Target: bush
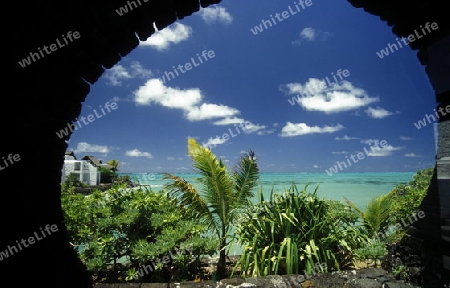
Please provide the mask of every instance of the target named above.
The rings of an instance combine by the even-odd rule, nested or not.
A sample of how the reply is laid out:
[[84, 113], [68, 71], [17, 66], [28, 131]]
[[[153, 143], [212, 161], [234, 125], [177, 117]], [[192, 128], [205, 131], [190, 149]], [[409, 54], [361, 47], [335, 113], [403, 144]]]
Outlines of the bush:
[[354, 251], [354, 257], [359, 260], [364, 262], [367, 264], [371, 264], [367, 262], [369, 261], [373, 261], [371, 262], [375, 263], [375, 267], [377, 267], [379, 262], [387, 255], [388, 251], [386, 247], [386, 244], [380, 240], [376, 239], [372, 239], [367, 243], [368, 245], [364, 247], [359, 248]]
[[80, 175], [78, 173], [74, 173], [72, 172], [67, 176], [65, 180], [62, 184], [64, 188], [64, 189], [68, 189], [70, 187], [83, 187], [88, 185], [79, 180]]
[[340, 202], [322, 200], [317, 197], [317, 188], [311, 193], [306, 192], [308, 185], [299, 192], [296, 186], [292, 185], [290, 189], [281, 194], [272, 194], [266, 202], [261, 191], [259, 195], [260, 199], [258, 204], [248, 208], [238, 227], [236, 232], [238, 240], [244, 248], [238, 267], [242, 276], [258, 276], [292, 274], [297, 274], [302, 270], [308, 273], [315, 271], [315, 267], [326, 267], [332, 270], [337, 270], [351, 262], [353, 249], [363, 246], [367, 238], [359, 228], [353, 227], [359, 216], [348, 206]]
[[[398, 225], [403, 228], [402, 220], [404, 221], [413, 214], [418, 212], [421, 203], [425, 196], [435, 168], [428, 168], [426, 169], [420, 170], [414, 175], [412, 180], [406, 185], [402, 184], [395, 187], [390, 193], [394, 201], [390, 210], [389, 223], [392, 226]], [[406, 231], [398, 231], [398, 233], [403, 233]]]
[[113, 183], [117, 177], [117, 173], [108, 168], [104, 167], [98, 167], [99, 170], [101, 175], [101, 183]]
[[[198, 275], [199, 263], [198, 258], [203, 255], [211, 255], [216, 252], [217, 241], [203, 235], [205, 227], [194, 220], [188, 219], [186, 209], [176, 204], [176, 200], [163, 191], [155, 192], [143, 188], [135, 189], [125, 189], [125, 182], [104, 192], [95, 189], [92, 194], [86, 196], [76, 193], [72, 189], [62, 190], [62, 206], [70, 240], [83, 262], [96, 278], [107, 277], [106, 282], [163, 282], [187, 280], [194, 280], [194, 276]], [[142, 269], [148, 265], [155, 268], [151, 271]]]

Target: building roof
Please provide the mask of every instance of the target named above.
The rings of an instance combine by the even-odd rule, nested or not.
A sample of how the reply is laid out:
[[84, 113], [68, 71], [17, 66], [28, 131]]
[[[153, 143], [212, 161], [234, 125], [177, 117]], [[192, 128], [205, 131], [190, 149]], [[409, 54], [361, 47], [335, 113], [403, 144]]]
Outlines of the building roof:
[[[68, 150], [65, 151], [65, 156], [69, 156], [73, 157], [73, 160], [77, 160], [76, 155], [75, 157], [74, 151]], [[67, 157], [66, 158], [67, 160]]]
[[102, 165], [102, 161], [98, 159], [97, 159], [93, 156], [89, 156], [87, 155], [83, 157], [82, 160], [86, 160], [90, 162], [92, 164], [97, 167], [101, 167]]

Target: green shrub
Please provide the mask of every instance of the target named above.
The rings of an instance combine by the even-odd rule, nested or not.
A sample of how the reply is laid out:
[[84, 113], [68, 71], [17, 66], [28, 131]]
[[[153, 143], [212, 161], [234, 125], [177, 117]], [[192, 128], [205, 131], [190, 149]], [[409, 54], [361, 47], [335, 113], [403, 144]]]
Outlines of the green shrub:
[[[390, 193], [393, 199], [393, 203], [389, 215], [389, 224], [393, 226], [399, 223], [401, 227], [403, 227], [402, 220], [404, 221], [410, 217], [413, 214], [418, 212], [421, 203], [425, 196], [433, 174], [434, 168], [429, 168], [420, 170], [414, 175], [412, 180], [407, 184], [402, 184], [395, 187]], [[403, 229], [402, 231], [398, 231], [398, 233], [404, 233]]]
[[376, 239], [370, 239], [372, 240], [368, 241], [367, 246], [359, 248], [354, 250], [354, 256], [356, 259], [367, 263], [367, 261], [374, 261], [376, 267], [378, 265], [376, 264], [380, 261], [387, 255], [388, 251], [386, 247], [386, 244], [380, 240]]
[[[290, 189], [281, 194], [271, 194], [268, 200], [264, 199], [261, 191], [259, 195], [259, 203], [248, 208], [239, 225], [236, 232], [238, 240], [244, 248], [240, 261], [236, 267], [235, 272], [239, 266], [241, 276], [258, 276], [290, 274], [297, 274], [303, 270], [308, 273], [312, 272], [317, 263], [326, 264], [321, 266], [327, 267], [331, 270], [339, 270], [342, 265], [346, 265], [352, 257], [352, 250], [365, 244], [366, 237], [359, 228], [354, 227], [358, 215], [349, 207], [342, 203], [326, 201], [318, 198], [317, 193], [318, 186], [312, 193], [307, 192], [307, 184], [303, 190], [299, 191], [293, 184]], [[338, 213], [343, 217], [337, 218]]]
[[80, 174], [71, 172], [73, 173], [69, 173], [64, 182], [62, 183], [64, 188], [66, 189], [70, 187], [80, 187], [87, 186], [86, 184], [79, 180]]
[[[205, 227], [194, 219], [188, 219], [186, 209], [176, 204], [175, 199], [163, 191], [155, 192], [143, 188], [137, 189], [125, 189], [125, 182], [106, 191], [95, 190], [89, 195], [85, 196], [70, 189], [62, 191], [62, 206], [70, 240], [88, 270], [97, 276], [107, 274], [110, 282], [134, 281], [139, 282], [167, 282], [171, 280], [193, 280], [198, 273], [198, 258], [203, 255], [211, 255], [216, 252], [217, 241], [203, 235]], [[153, 264], [169, 254], [170, 258], [150, 272], [143, 273], [143, 266]]]
[[104, 167], [98, 167], [98, 171], [99, 170], [101, 175], [100, 182], [103, 183], [112, 183], [116, 180], [117, 176], [117, 173], [108, 168]]

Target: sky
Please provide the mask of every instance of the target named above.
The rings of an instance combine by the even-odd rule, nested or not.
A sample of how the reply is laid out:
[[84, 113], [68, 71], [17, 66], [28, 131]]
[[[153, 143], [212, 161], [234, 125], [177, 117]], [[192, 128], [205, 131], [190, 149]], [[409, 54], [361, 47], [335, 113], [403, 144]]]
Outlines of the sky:
[[251, 149], [255, 152], [262, 173], [322, 173], [341, 162], [340, 172], [412, 172], [433, 166], [435, 159], [434, 113], [435, 97], [425, 71], [408, 45], [402, 44], [387, 25], [375, 16], [353, 7], [346, 1], [265, 1], [247, 0], [244, 5], [240, 1], [224, 0], [221, 4], [209, 6], [155, 33], [113, 67], [106, 70], [100, 79], [94, 83], [84, 103], [76, 128], [68, 143], [68, 150], [73, 150], [78, 159], [89, 154], [105, 162], [114, 158], [120, 162], [120, 172], [177, 173], [192, 173], [192, 161], [187, 155], [187, 139], [191, 137], [220, 157], [231, 167], [236, 164], [240, 156]]

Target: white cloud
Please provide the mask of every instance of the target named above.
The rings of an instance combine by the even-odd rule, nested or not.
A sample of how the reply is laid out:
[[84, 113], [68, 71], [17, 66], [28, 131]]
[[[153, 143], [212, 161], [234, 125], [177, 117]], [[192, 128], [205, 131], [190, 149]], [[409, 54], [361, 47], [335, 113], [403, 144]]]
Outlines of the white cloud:
[[183, 158], [181, 157], [177, 157], [179, 158], [169, 156], [168, 158], [167, 156], [167, 160], [171, 161], [178, 160], [183, 160]]
[[320, 166], [318, 165], [313, 165], [313, 168], [320, 168]]
[[226, 125], [239, 124], [247, 122], [244, 119], [236, 117], [226, 117], [226, 118], [216, 121], [212, 124], [217, 125]]
[[322, 32], [311, 27], [305, 27], [307, 28], [303, 28], [299, 35], [299, 36], [298, 40], [292, 41], [292, 44], [296, 45], [300, 45], [304, 41], [313, 42], [319, 39], [322, 41], [326, 40], [328, 37], [332, 35], [330, 32]]
[[141, 105], [149, 105], [153, 102], [162, 106], [170, 108], [185, 109], [188, 107], [191, 107], [199, 103], [202, 99], [202, 95], [200, 89], [196, 88], [183, 90], [164, 86], [164, 85], [160, 79], [154, 79], [149, 80], [135, 92], [135, 100], [136, 104]]
[[228, 24], [232, 23], [233, 17], [227, 12], [225, 8], [216, 6], [212, 6], [214, 7], [209, 7], [201, 9], [199, 13], [199, 15], [206, 23], [211, 24], [217, 22], [221, 22], [227, 24]]
[[395, 113], [384, 109], [384, 108], [378, 106], [378, 107], [375, 108], [369, 107], [365, 110], [366, 113], [369, 117], [377, 119], [381, 119], [387, 117], [391, 115], [397, 114], [400, 112], [395, 112]]
[[422, 157], [420, 155], [416, 155], [415, 153], [407, 153], [403, 156], [406, 157]]
[[344, 151], [334, 151], [330, 153], [334, 154], [350, 154], [350, 152]]
[[404, 141], [411, 140], [412, 140], [412, 138], [404, 136], [400, 136], [400, 139]]
[[342, 137], [335, 137], [335, 140], [340, 141], [347, 141], [359, 139], [360, 138], [354, 137], [352, 137], [345, 135]]
[[219, 104], [214, 104], [204, 103], [199, 106], [194, 106], [187, 110], [186, 114], [186, 118], [190, 121], [197, 121], [216, 118], [227, 117], [231, 117], [240, 114], [239, 110], [225, 105]]
[[[374, 139], [363, 139], [359, 142], [361, 143], [371, 145], [375, 143], [379, 143], [379, 141], [380, 140]], [[378, 142], [376, 142], [377, 140]]]
[[405, 148], [403, 147], [395, 147], [391, 145], [386, 145], [383, 147], [378, 146], [366, 148], [365, 147], [367, 156], [372, 157], [381, 157], [388, 156], [392, 155], [392, 152], [395, 151], [400, 150]]
[[134, 149], [126, 151], [125, 155], [127, 156], [134, 157], [142, 157], [153, 158], [153, 156], [148, 152], [143, 152], [137, 149]]
[[219, 145], [223, 144], [229, 140], [230, 139], [224, 139], [219, 136], [214, 137], [216, 138], [209, 138], [207, 142], [201, 144], [205, 147], [209, 147], [213, 148], [217, 145]]
[[305, 39], [309, 41], [314, 41], [316, 36], [316, 32], [314, 28], [309, 27], [302, 29], [302, 31], [300, 33], [301, 38]]
[[114, 66], [110, 69], [105, 71], [104, 77], [109, 80], [109, 83], [114, 86], [119, 86], [122, 84], [122, 80], [125, 79], [129, 79], [132, 77], [131, 76], [124, 66], [123, 66], [119, 64]]
[[259, 135], [263, 135], [270, 134], [274, 132], [274, 130], [266, 130], [267, 126], [264, 125], [254, 124], [244, 119], [236, 117], [227, 117], [220, 120], [213, 122], [214, 125], [223, 125], [244, 124], [246, 125], [234, 125], [238, 131], [242, 131], [246, 134], [250, 134], [255, 132]]
[[273, 130], [262, 130], [257, 132], [257, 135], [266, 135], [271, 134], [275, 132], [275, 130], [271, 129]]
[[161, 30], [158, 30], [145, 41], [141, 41], [140, 44], [142, 46], [149, 46], [161, 51], [168, 49], [171, 43], [176, 44], [180, 42], [188, 39], [192, 33], [192, 28], [186, 25], [177, 22]]
[[137, 61], [133, 61], [130, 65], [130, 68], [132, 77], [147, 78], [153, 75], [152, 71], [143, 67], [141, 63]]
[[136, 105], [150, 105], [153, 103], [169, 108], [182, 110], [186, 119], [190, 121], [198, 121], [219, 118], [226, 118], [218, 121], [215, 125], [226, 125], [225, 122], [239, 121], [234, 116], [240, 114], [240, 110], [221, 104], [201, 103], [203, 96], [201, 90], [197, 88], [187, 89], [183, 90], [178, 88], [166, 87], [161, 80], [156, 78], [154, 78], [149, 80], [142, 86], [134, 92]]
[[266, 127], [265, 125], [254, 124], [250, 122], [244, 126], [245, 128], [244, 133], [249, 134], [257, 132], [259, 132], [256, 134], [260, 135], [264, 135], [264, 131], [261, 131], [267, 128]]
[[114, 86], [118, 86], [122, 85], [123, 80], [129, 79], [137, 77], [144, 78], [150, 77], [152, 74], [151, 70], [145, 69], [138, 61], [133, 61], [128, 69], [123, 66], [119, 64], [114, 66], [110, 69], [106, 70], [103, 77], [108, 80], [110, 85]]
[[337, 126], [325, 126], [321, 127], [317, 126], [309, 126], [305, 123], [295, 123], [287, 122], [285, 126], [283, 127], [280, 135], [278, 136], [285, 137], [289, 137], [298, 136], [317, 133], [331, 133], [344, 129], [344, 128], [345, 127], [340, 124], [335, 125]]
[[109, 153], [110, 151], [109, 147], [105, 145], [102, 145], [90, 144], [86, 142], [80, 142], [77, 144], [77, 148], [75, 149], [74, 150], [75, 153], [82, 152], [86, 152], [105, 153]]
[[301, 83], [289, 83], [280, 87], [280, 89], [289, 95], [296, 94], [298, 104], [309, 111], [319, 111], [327, 114], [352, 110], [380, 101], [378, 97], [370, 97], [365, 90], [355, 87], [349, 82], [344, 80], [340, 83], [333, 82], [330, 87], [327, 87], [326, 81], [314, 78], [310, 78], [303, 86]]

